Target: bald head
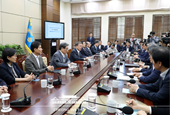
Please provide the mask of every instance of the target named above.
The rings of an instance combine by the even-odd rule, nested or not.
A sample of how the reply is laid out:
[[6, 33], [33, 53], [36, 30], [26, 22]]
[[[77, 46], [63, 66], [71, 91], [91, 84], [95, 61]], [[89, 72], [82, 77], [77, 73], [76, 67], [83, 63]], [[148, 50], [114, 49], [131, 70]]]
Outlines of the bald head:
[[131, 35], [131, 38], [135, 38], [135, 34], [133, 32]]

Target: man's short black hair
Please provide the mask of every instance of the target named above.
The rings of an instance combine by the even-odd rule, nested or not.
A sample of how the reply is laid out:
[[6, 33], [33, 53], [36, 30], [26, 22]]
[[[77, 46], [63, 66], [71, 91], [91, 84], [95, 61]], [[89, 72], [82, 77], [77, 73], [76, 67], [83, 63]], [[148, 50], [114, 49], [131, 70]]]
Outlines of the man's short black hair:
[[162, 43], [162, 40], [157, 41], [160, 42]]
[[142, 41], [140, 41], [140, 43], [145, 43]]
[[100, 42], [99, 41], [99, 40], [95, 40], [95, 44]]
[[120, 42], [117, 40], [115, 40], [115, 42]]
[[32, 42], [31, 47], [31, 51], [34, 52], [35, 47], [37, 50], [40, 44], [41, 46], [41, 43], [37, 41], [33, 41], [35, 42]]
[[167, 68], [169, 68], [170, 66], [170, 51], [167, 49], [163, 47], [159, 47], [159, 48], [156, 49], [158, 50], [153, 51], [152, 56], [153, 59], [156, 64], [158, 61], [162, 62], [162, 65]]
[[9, 62], [9, 59], [8, 61], [7, 56], [12, 57], [16, 52], [16, 50], [12, 48], [5, 48], [2, 53], [2, 58], [4, 62]]
[[109, 41], [108, 41], [108, 42], [112, 43]]
[[91, 32], [89, 32], [89, 34], [94, 34]]
[[76, 41], [75, 46], [79, 46], [77, 45], [82, 44], [81, 42], [77, 42]]
[[115, 44], [113, 43], [110, 45], [115, 47]]
[[127, 40], [126, 43], [129, 42], [127, 43], [131, 43], [130, 40]]
[[144, 45], [147, 46], [148, 46], [147, 42], [145, 42]]
[[155, 32], [153, 31], [151, 31], [150, 34], [155, 35]]
[[65, 48], [64, 49], [69, 45], [66, 43], [61, 43], [59, 47], [59, 50], [61, 50], [61, 48]]

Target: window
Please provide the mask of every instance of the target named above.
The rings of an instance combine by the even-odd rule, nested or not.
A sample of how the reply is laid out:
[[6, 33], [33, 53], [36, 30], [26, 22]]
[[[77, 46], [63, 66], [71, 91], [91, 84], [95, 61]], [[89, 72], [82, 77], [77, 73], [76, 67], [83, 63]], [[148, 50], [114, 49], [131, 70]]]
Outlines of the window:
[[153, 24], [152, 29], [155, 33], [155, 35], [159, 37], [160, 38], [161, 38], [161, 34], [164, 33], [168, 32], [169, 30], [170, 32], [170, 15], [153, 15]]
[[89, 32], [92, 32], [95, 39], [96, 40], [101, 40], [101, 18], [99, 17], [95, 17], [97, 18], [72, 18], [72, 48], [73, 48], [75, 43], [79, 41], [86, 41], [87, 37], [89, 36]]
[[143, 16], [124, 16], [120, 17], [109, 17], [109, 41], [113, 42], [114, 40], [118, 40], [120, 45], [127, 38], [131, 38], [131, 34], [134, 33], [135, 33], [135, 38], [142, 39], [143, 39]]

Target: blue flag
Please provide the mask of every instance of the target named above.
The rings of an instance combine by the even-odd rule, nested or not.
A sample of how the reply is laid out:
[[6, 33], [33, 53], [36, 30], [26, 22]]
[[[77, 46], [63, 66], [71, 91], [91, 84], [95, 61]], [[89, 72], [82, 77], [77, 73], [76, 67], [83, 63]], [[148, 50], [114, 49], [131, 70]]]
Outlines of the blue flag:
[[25, 47], [29, 53], [32, 53], [31, 48], [31, 43], [35, 41], [34, 40], [32, 32], [32, 24], [31, 19], [29, 19], [28, 26], [28, 28], [25, 42]]

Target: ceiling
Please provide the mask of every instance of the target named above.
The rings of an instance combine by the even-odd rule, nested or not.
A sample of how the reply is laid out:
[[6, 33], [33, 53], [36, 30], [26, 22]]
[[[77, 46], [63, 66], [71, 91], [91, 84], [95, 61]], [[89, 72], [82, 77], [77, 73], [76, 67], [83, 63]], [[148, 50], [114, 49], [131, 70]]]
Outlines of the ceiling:
[[77, 3], [88, 2], [101, 1], [111, 1], [109, 0], [62, 0], [60, 1], [72, 3]]

